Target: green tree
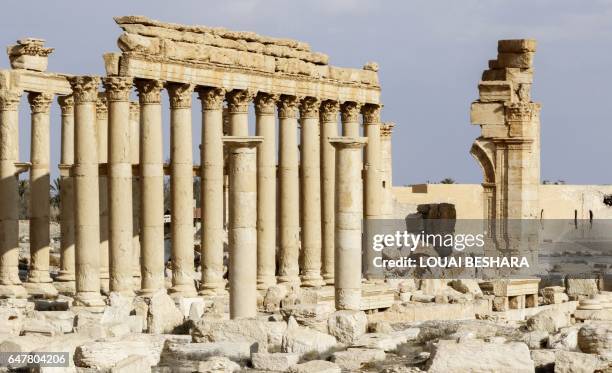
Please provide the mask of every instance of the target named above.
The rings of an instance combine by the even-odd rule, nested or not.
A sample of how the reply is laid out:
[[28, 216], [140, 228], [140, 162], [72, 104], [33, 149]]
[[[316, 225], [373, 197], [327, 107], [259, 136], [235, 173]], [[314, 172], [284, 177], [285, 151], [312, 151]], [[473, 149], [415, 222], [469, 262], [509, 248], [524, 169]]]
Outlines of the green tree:
[[61, 186], [59, 178], [55, 178], [51, 184], [50, 187], [51, 196], [50, 199], [50, 203], [52, 207], [58, 208], [60, 207], [61, 199], [61, 195], [60, 190]]
[[451, 178], [448, 177], [443, 179], [439, 182], [442, 184], [455, 184], [455, 180]]

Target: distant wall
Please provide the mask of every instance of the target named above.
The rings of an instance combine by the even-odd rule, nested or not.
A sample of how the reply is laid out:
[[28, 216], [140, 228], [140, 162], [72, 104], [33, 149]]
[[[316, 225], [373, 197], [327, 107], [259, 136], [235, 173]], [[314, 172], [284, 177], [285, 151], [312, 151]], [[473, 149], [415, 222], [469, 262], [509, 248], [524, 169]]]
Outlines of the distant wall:
[[[539, 185], [539, 206], [541, 214], [544, 219], [573, 219], [575, 213], [578, 219], [589, 219], [591, 211], [594, 219], [612, 219], [612, 206], [604, 205], [604, 195], [612, 195], [612, 185]], [[392, 188], [395, 201], [395, 216], [399, 217], [416, 212], [416, 208], [419, 204], [436, 203], [451, 203], [455, 205], [458, 219], [482, 219], [484, 215], [483, 198], [483, 187], [479, 184], [420, 184], [412, 186]]]

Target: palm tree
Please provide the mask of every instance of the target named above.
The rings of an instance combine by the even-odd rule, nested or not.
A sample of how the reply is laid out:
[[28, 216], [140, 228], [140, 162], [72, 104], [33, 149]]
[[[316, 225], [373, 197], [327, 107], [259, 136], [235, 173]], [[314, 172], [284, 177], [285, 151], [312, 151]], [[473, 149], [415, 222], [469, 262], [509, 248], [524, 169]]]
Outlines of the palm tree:
[[442, 184], [455, 184], [455, 180], [451, 178], [448, 177], [443, 179], [439, 182]]
[[19, 219], [28, 219], [28, 210], [29, 202], [28, 204], [29, 194], [29, 181], [26, 179], [20, 179], [18, 182], [19, 207]]
[[59, 178], [55, 178], [50, 186], [51, 195], [50, 199], [50, 203], [52, 207], [54, 207], [59, 208], [61, 200], [61, 196], [60, 191], [61, 185], [60, 180]]

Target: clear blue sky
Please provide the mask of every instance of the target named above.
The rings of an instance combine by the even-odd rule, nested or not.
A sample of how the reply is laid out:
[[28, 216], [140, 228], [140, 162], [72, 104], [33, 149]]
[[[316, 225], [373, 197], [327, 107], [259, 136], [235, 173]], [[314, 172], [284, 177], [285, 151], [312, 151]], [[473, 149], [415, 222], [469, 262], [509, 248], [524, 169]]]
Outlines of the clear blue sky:
[[[379, 62], [384, 106], [383, 120], [397, 122], [394, 137], [394, 184], [399, 185], [439, 180], [447, 176], [464, 183], [479, 183], [482, 178], [480, 170], [467, 151], [480, 131], [469, 124], [469, 105], [477, 96], [477, 83], [488, 59], [495, 57], [497, 39], [534, 37], [539, 43], [535, 63], [534, 100], [542, 102], [542, 179], [557, 180], [580, 184], [612, 183], [609, 163], [612, 158], [612, 116], [609, 109], [612, 105], [612, 0], [573, 1], [569, 0], [454, 0], [420, 1], [326, 0], [294, 1], [266, 0], [210, 1], [202, 0], [107, 0], [102, 2], [75, 0], [4, 1], [0, 37], [0, 45], [6, 46], [19, 38], [29, 36], [44, 38], [56, 51], [50, 58], [50, 70], [79, 74], [103, 74], [102, 53], [117, 50], [116, 41], [120, 31], [111, 16], [139, 14], [170, 22], [216, 26], [302, 40], [310, 43], [313, 49], [328, 54], [333, 65], [359, 67], [369, 60]], [[59, 109], [54, 104], [52, 122], [52, 164], [59, 162]], [[22, 117], [22, 160], [29, 159], [28, 118], [24, 110]], [[0, 68], [9, 67], [6, 55], [0, 61]], [[195, 121], [194, 138], [199, 136], [199, 127]], [[198, 120], [200, 111], [195, 109], [194, 120]]]

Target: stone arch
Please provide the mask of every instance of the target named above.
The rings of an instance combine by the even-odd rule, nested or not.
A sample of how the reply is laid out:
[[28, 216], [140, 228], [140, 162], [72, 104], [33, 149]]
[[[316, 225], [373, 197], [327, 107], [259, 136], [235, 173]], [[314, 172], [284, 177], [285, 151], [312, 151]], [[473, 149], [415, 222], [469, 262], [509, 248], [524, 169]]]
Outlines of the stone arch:
[[490, 153], [486, 148], [487, 144], [477, 139], [473, 144], [470, 153], [473, 156], [480, 166], [483, 172], [484, 178], [483, 183], [491, 184], [495, 184], [495, 173], [494, 162]]

